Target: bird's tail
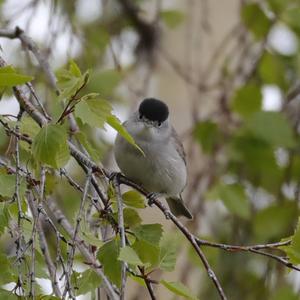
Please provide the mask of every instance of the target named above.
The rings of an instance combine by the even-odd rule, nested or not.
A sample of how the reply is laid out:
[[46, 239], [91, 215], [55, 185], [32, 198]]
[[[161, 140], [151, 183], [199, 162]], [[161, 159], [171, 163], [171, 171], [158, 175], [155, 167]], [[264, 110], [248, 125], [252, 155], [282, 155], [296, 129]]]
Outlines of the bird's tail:
[[166, 198], [167, 202], [172, 213], [176, 216], [184, 216], [189, 219], [193, 219], [193, 217], [192, 215], [186, 206], [185, 206], [181, 197], [168, 197], [170, 198]]

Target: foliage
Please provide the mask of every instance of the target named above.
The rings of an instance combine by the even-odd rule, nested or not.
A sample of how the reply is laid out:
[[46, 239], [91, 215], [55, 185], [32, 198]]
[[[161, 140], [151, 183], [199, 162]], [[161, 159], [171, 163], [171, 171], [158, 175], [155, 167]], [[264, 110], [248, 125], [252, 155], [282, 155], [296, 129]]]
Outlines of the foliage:
[[[55, 18], [62, 19], [65, 29], [51, 21], [46, 42], [34, 44], [39, 50], [37, 55], [30, 41], [22, 40], [25, 56], [19, 47], [11, 50], [12, 59], [2, 47], [7, 65], [3, 65], [0, 58], [0, 98], [10, 99], [18, 94], [17, 86], [46, 122], [38, 123], [28, 107], [24, 107], [26, 112], [16, 118], [6, 115], [0, 116], [0, 248], [0, 298], [15, 299], [21, 294], [29, 297], [34, 290], [36, 299], [60, 299], [54, 293], [46, 295], [39, 279], [53, 280], [39, 233], [43, 232], [50, 258], [59, 271], [64, 268], [69, 269], [62, 276], [67, 292], [76, 296], [90, 294], [91, 299], [96, 299], [96, 290], [105, 288], [105, 280], [99, 275], [101, 270], [116, 290], [122, 287], [122, 265], [127, 265], [127, 275], [147, 293], [146, 283], [149, 279], [158, 298], [175, 297], [189, 299], [217, 299], [218, 293], [210, 281], [212, 277], [192, 248], [178, 233], [178, 228], [162, 225], [158, 208], [148, 208], [144, 196], [135, 190], [122, 190], [122, 196], [126, 246], [121, 243], [117, 192], [101, 168], [111, 169], [110, 161], [112, 144], [108, 133], [111, 129], [144, 154], [116, 115], [126, 105], [131, 106], [140, 95], [148, 96], [147, 87], [152, 94], [164, 94], [152, 78], [160, 78], [165, 88], [193, 108], [189, 119], [182, 122], [190, 126], [184, 137], [190, 174], [186, 194], [195, 219], [190, 223], [181, 222], [196, 236], [208, 235], [201, 249], [229, 299], [298, 299], [291, 279], [300, 262], [299, 187], [300, 166], [299, 145], [299, 49], [290, 53], [283, 53], [271, 44], [272, 33], [278, 26], [286, 29], [300, 45], [299, 0], [279, 0], [247, 1], [241, 5], [238, 24], [223, 42], [210, 53], [211, 63], [199, 49], [184, 61], [174, 59], [178, 46], [167, 39], [171, 34], [185, 47], [196, 46], [199, 27], [206, 46], [206, 37], [213, 33], [209, 11], [202, 2], [192, 4], [201, 6], [201, 18], [195, 21], [197, 9], [164, 8], [158, 5], [153, 23], [148, 21], [148, 5], [156, 1], [129, 1], [136, 9], [124, 7], [126, 1], [109, 1], [98, 18], [85, 21], [80, 20], [78, 10], [79, 1], [51, 1]], [[80, 40], [80, 49], [76, 55], [67, 54], [62, 61], [54, 49], [60, 31], [70, 33], [70, 52], [75, 45], [74, 40]], [[87, 166], [76, 162], [76, 156], [69, 151], [73, 145], [94, 162], [92, 179], [85, 173]], [[268, 88], [278, 91], [281, 97], [281, 108], [266, 109], [264, 91]], [[0, 1], [0, 44], [7, 35], [2, 29], [22, 12], [16, 13], [14, 18], [6, 14], [5, 1]], [[174, 74], [184, 82], [190, 96], [182, 100], [182, 91], [170, 81]], [[281, 242], [282, 244], [265, 248], [229, 247], [236, 245], [267, 244]], [[51, 61], [50, 65], [55, 67], [54, 84], [46, 73], [53, 70], [39, 56]], [[57, 203], [63, 212], [58, 219], [50, 206], [51, 202]], [[88, 260], [80, 250], [80, 244], [95, 259], [94, 263]], [[182, 41], [178, 39], [183, 28], [192, 31]], [[71, 223], [71, 233], [63, 226], [65, 217]], [[12, 38], [20, 39], [22, 32], [11, 30]], [[165, 62], [172, 71], [171, 76], [165, 75]], [[15, 290], [8, 290], [7, 283], [15, 283]], [[168, 77], [169, 87], [159, 75]], [[35, 10], [38, 1], [29, 1]], [[135, 294], [132, 288], [134, 296], [144, 298], [149, 295]], [[30, 274], [36, 279], [31, 287]], [[196, 55], [201, 61], [201, 66], [195, 62]], [[93, 188], [95, 179], [100, 192]], [[288, 268], [294, 268], [289, 279]], [[73, 57], [66, 64], [66, 56]], [[286, 268], [277, 268], [278, 262]], [[195, 286], [194, 281], [202, 283]]]

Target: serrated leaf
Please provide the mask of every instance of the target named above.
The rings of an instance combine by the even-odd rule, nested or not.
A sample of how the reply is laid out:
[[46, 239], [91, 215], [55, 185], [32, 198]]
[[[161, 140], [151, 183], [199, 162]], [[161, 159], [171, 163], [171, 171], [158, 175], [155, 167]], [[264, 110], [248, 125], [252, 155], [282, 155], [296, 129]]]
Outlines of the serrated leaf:
[[287, 120], [282, 114], [278, 112], [265, 111], [263, 112], [258, 112], [252, 115], [249, 119], [247, 123], [247, 127], [253, 134], [274, 146], [293, 147], [295, 144], [294, 134], [291, 125]]
[[[0, 196], [10, 198], [14, 195], [15, 191], [16, 180], [16, 176], [14, 175], [9, 175], [0, 173]], [[26, 183], [25, 179], [21, 177], [20, 180], [20, 187], [19, 189], [20, 195], [24, 195], [26, 188]]]
[[133, 138], [128, 132], [117, 117], [113, 115], [109, 115], [106, 121], [106, 122], [120, 134], [126, 141], [132, 145], [137, 149], [144, 155], [144, 153], [142, 149], [136, 144]]
[[113, 240], [104, 244], [99, 250], [99, 252], [97, 256], [102, 265], [104, 269], [104, 272], [109, 279], [115, 284], [119, 287], [121, 282], [121, 262], [118, 260], [120, 249], [119, 241], [116, 239]]
[[107, 119], [111, 114], [111, 110], [112, 110], [111, 106], [106, 100], [98, 98], [92, 98], [84, 99], [84, 98], [76, 105], [75, 109], [75, 113], [76, 117], [80, 118], [84, 124], [88, 124], [92, 127], [104, 128], [104, 124]]
[[261, 39], [266, 36], [269, 31], [271, 26], [271, 22], [262, 9], [258, 3], [248, 3], [242, 7], [241, 16], [243, 21], [246, 26], [253, 34], [257, 39]]
[[245, 188], [238, 184], [217, 184], [209, 193], [208, 197], [216, 199], [221, 199], [224, 204], [228, 210], [230, 212], [242, 218], [247, 219], [250, 217], [250, 203], [247, 197], [244, 189]]
[[141, 224], [142, 220], [136, 210], [130, 208], [126, 208], [123, 210], [124, 220], [124, 225], [129, 228], [137, 226], [140, 224]]
[[135, 266], [139, 265], [140, 266], [144, 265], [143, 263], [136, 252], [135, 253], [134, 249], [128, 246], [121, 248], [119, 256], [119, 260], [123, 261]]
[[248, 84], [246, 85], [241, 87], [236, 91], [234, 96], [233, 97], [232, 106], [233, 110], [240, 114], [242, 116], [247, 117], [260, 110], [261, 109], [262, 99], [262, 94], [260, 88], [254, 84]]
[[183, 22], [185, 18], [185, 16], [181, 11], [177, 10], [164, 10], [160, 12], [160, 16], [167, 26], [172, 29], [175, 28]]
[[187, 299], [195, 300], [199, 298], [195, 297], [192, 293], [186, 286], [179, 282], [170, 282], [165, 280], [161, 280], [160, 283], [162, 284], [169, 290], [173, 293], [179, 296], [181, 296]]
[[99, 287], [102, 281], [102, 279], [98, 276], [96, 272], [91, 269], [89, 269], [85, 271], [79, 274], [79, 275], [77, 278], [77, 285], [78, 289], [77, 292], [77, 296], [85, 294], [94, 290]]
[[89, 77], [89, 72], [86, 72], [82, 75], [78, 67], [74, 61], [71, 61], [69, 65], [69, 69], [68, 70], [64, 69], [57, 71], [56, 75], [58, 80], [57, 81], [58, 86], [61, 90], [61, 94], [59, 95], [59, 99], [63, 100], [72, 98], [88, 81]]
[[128, 206], [136, 208], [145, 208], [146, 206], [144, 197], [138, 192], [134, 190], [130, 190], [122, 194], [123, 203], [127, 205]]
[[33, 80], [33, 77], [31, 76], [25, 75], [18, 73], [17, 72], [13, 67], [10, 66], [0, 67], [0, 88], [5, 87], [12, 87], [14, 86], [23, 84], [32, 80]]
[[162, 226], [161, 224], [145, 224], [141, 225], [132, 229], [132, 231], [139, 240], [143, 240], [151, 244], [158, 245], [161, 239], [163, 231]]
[[55, 168], [63, 167], [68, 161], [70, 157], [69, 150], [67, 143], [67, 134], [63, 126], [50, 124], [43, 127], [33, 140], [32, 148], [32, 152], [35, 158], [39, 161]]
[[132, 247], [135, 251], [141, 260], [147, 268], [150, 267], [152, 268], [158, 265], [159, 261], [160, 249], [159, 247], [148, 242], [144, 240], [136, 240]]
[[173, 271], [175, 267], [176, 263], [177, 254], [178, 246], [178, 240], [173, 238], [174, 237], [164, 235], [161, 241], [160, 246], [160, 253], [158, 266], [161, 270], [168, 271]]

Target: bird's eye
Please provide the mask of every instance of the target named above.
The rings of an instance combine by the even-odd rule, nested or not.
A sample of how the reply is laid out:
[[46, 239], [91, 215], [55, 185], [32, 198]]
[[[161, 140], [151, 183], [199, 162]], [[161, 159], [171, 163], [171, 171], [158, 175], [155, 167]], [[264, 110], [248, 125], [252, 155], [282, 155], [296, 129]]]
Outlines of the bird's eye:
[[158, 122], [158, 127], [160, 127], [162, 123], [160, 122]]
[[140, 113], [139, 117], [140, 121], [142, 119], [142, 115]]

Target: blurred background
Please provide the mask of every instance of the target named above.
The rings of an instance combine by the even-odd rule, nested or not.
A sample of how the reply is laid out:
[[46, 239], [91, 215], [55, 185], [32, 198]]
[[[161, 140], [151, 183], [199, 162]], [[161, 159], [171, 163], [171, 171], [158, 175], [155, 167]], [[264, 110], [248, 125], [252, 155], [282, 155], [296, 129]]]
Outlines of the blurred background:
[[[183, 221], [188, 228], [198, 236], [217, 242], [241, 245], [275, 242], [292, 235], [295, 229], [299, 215], [300, 169], [299, 143], [300, 91], [299, 71], [300, 67], [300, 2], [296, 0], [265, 0], [257, 1], [235, 0], [88, 0], [67, 1], [53, 0], [0, 0], [0, 28], [14, 29], [17, 25], [35, 41], [55, 72], [65, 66], [72, 57], [83, 71], [90, 69], [90, 79], [85, 92], [97, 92], [111, 103], [117, 116], [123, 121], [144, 97], [157, 97], [169, 105], [172, 120], [185, 146], [189, 172], [188, 183], [183, 198], [194, 215], [194, 221]], [[228, 253], [220, 249], [204, 248], [205, 252], [229, 299], [299, 299], [300, 275], [267, 258], [251, 253]], [[33, 55], [24, 49], [19, 40], [0, 38], [1, 56], [24, 73], [34, 76], [34, 85], [47, 110], [54, 116], [58, 110], [58, 104], [54, 99], [54, 93]], [[169, 279], [183, 282], [201, 299], [219, 299], [201, 264], [179, 234], [174, 231], [174, 237], [178, 242], [178, 258], [175, 270], [163, 276]], [[115, 132], [109, 128], [105, 131], [82, 125], [80, 129], [88, 135], [95, 154], [92, 158], [110, 169], [117, 170], [112, 153]], [[70, 219], [78, 208], [80, 196], [64, 182], [56, 182], [54, 194]], [[164, 223], [165, 230], [173, 233], [174, 227], [154, 208], [146, 208], [139, 213], [146, 222]], [[0, 113], [16, 115], [20, 108], [10, 91], [5, 91], [0, 102]], [[128, 288], [128, 299], [146, 299], [145, 289], [132, 282]], [[0, 151], [3, 156], [9, 142], [2, 127], [0, 127]], [[78, 168], [71, 159], [66, 168], [79, 180], [83, 179]], [[156, 291], [159, 299], [174, 299], [169, 292], [159, 285]], [[2, 248], [6, 248], [6, 237], [1, 237]], [[41, 288], [50, 289], [45, 279]], [[153, 277], [159, 278], [161, 274], [157, 271]]]

